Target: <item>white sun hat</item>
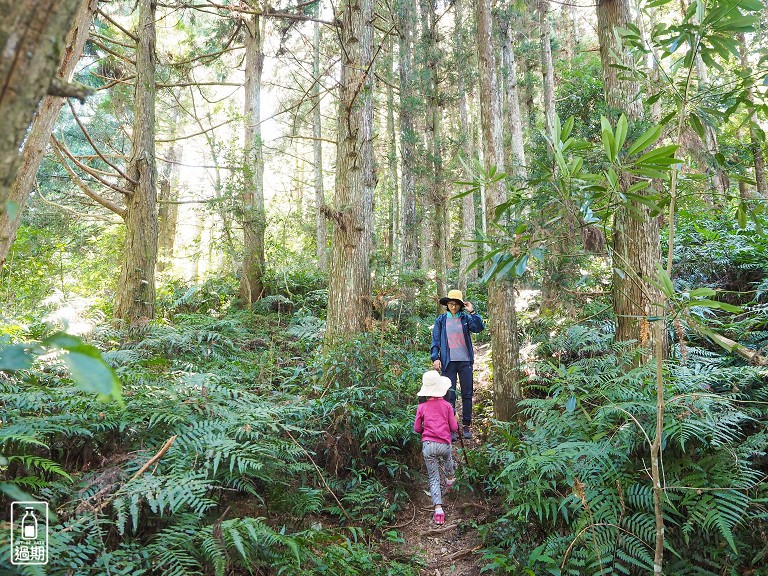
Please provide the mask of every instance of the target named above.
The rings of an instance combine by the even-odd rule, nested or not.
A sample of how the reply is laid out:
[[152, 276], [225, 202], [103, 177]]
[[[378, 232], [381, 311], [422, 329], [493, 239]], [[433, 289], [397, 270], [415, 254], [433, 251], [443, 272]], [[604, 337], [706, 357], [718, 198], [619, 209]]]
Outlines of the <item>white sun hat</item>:
[[435, 370], [431, 370], [424, 373], [422, 377], [422, 386], [416, 396], [440, 397], [444, 396], [451, 387], [452, 384], [449, 378], [441, 375]]

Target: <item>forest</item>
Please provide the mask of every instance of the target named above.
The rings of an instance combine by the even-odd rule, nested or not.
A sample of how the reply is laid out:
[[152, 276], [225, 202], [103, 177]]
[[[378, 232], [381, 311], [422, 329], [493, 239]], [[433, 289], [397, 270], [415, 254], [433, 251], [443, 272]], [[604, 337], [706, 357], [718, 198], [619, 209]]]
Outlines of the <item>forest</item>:
[[[762, 0], [0, 0], [0, 574], [75, 576], [393, 575], [569, 575], [768, 576], [768, 184], [765, 161], [768, 120], [768, 5]], [[451, 447], [457, 476], [442, 489], [445, 524], [434, 514], [422, 437], [413, 430], [421, 388], [440, 348], [432, 343], [450, 299], [464, 307], [456, 318], [479, 317], [469, 348], [474, 397], [462, 377], [456, 398], [460, 428]]]

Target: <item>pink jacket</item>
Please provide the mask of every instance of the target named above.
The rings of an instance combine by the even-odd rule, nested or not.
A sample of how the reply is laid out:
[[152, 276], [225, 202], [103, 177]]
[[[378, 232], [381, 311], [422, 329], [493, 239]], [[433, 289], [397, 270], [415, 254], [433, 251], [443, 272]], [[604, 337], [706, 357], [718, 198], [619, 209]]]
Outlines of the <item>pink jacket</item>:
[[414, 431], [422, 434], [422, 441], [429, 441], [451, 445], [451, 432], [458, 432], [458, 424], [455, 418], [453, 409], [450, 403], [442, 398], [433, 397], [418, 406], [414, 423]]

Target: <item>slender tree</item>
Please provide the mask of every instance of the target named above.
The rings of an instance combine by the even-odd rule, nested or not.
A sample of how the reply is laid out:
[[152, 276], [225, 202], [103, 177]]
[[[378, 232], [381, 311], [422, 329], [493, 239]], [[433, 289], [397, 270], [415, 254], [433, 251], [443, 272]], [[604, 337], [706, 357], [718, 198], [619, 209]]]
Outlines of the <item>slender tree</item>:
[[[514, 286], [509, 280], [497, 277], [489, 282], [488, 293], [488, 314], [491, 320], [491, 334], [494, 368], [494, 411], [497, 418], [508, 421], [516, 414], [518, 401], [522, 398], [519, 382], [517, 361], [519, 353], [517, 337], [517, 321]], [[504, 169], [502, 122], [491, 39], [491, 14], [489, 0], [477, 0], [476, 7], [478, 57], [479, 65], [480, 105], [483, 139], [483, 159], [486, 167], [495, 166], [501, 173]], [[505, 201], [506, 193], [503, 181], [487, 185], [484, 191], [486, 199], [486, 220], [493, 220], [496, 208]]]
[[317, 250], [316, 255], [319, 269], [327, 272], [328, 264], [327, 239], [327, 228], [325, 216], [323, 215], [322, 208], [325, 204], [325, 197], [323, 171], [321, 108], [320, 83], [320, 55], [321, 33], [320, 23], [315, 20], [313, 39], [313, 74], [312, 97], [313, 109], [312, 118], [314, 167], [313, 165], [316, 216], [315, 229]]
[[3, 120], [3, 129], [0, 133], [0, 213], [6, 212], [10, 188], [22, 159], [18, 153], [39, 105], [45, 94], [72, 95], [65, 82], [56, 81], [56, 69], [60, 65], [66, 37], [71, 29], [82, 0], [0, 0], [0, 116]]
[[244, 241], [243, 263], [240, 286], [240, 298], [247, 304], [257, 301], [263, 294], [263, 280], [265, 261], [264, 237], [266, 228], [266, 219], [264, 201], [264, 163], [261, 121], [261, 88], [264, 59], [263, 46], [263, 20], [257, 12], [244, 21], [245, 45], [245, 64], [244, 107], [245, 125], [244, 168], [245, 180], [241, 198]]
[[154, 317], [155, 305], [155, 269], [158, 247], [157, 196], [157, 173], [155, 153], [155, 101], [156, 97], [155, 22], [156, 0], [140, 0], [136, 53], [136, 70], [133, 136], [133, 146], [127, 172], [128, 182], [124, 218], [126, 226], [126, 240], [114, 308], [114, 316], [132, 322], [140, 322]]
[[428, 164], [425, 172], [424, 187], [434, 215], [431, 223], [433, 246], [433, 255], [435, 272], [436, 294], [442, 295], [447, 293], [447, 257], [448, 239], [447, 228], [448, 224], [447, 201], [445, 189], [442, 158], [442, 108], [440, 102], [438, 71], [442, 51], [438, 43], [438, 21], [435, 11], [435, 4], [433, 0], [421, 0], [422, 24], [422, 35], [421, 46], [424, 56], [424, 67], [422, 79], [426, 101], [425, 135]]
[[[455, 0], [454, 4], [455, 16], [455, 26], [454, 30], [455, 42], [455, 59], [457, 78], [459, 129], [459, 137], [461, 141], [461, 152], [467, 161], [474, 158], [473, 141], [468, 109], [467, 94], [470, 85], [467, 47], [469, 43], [466, 30], [463, 0]], [[466, 294], [468, 282], [477, 278], [477, 267], [469, 268], [477, 256], [476, 244], [470, 241], [475, 238], [475, 199], [474, 194], [466, 194], [462, 200], [461, 242], [458, 276], [458, 288]]]
[[415, 182], [416, 148], [416, 136], [414, 126], [415, 101], [412, 58], [415, 21], [414, 3], [410, 0], [397, 0], [399, 48], [400, 103], [399, 111], [400, 131], [402, 221], [402, 242], [401, 263], [403, 267], [415, 268], [418, 256], [418, 237]]
[[374, 119], [372, 98], [373, 78], [373, 0], [346, 0], [340, 7], [338, 32], [340, 43], [341, 65], [339, 95], [336, 181], [333, 207], [326, 207], [325, 212], [333, 221], [334, 229], [330, 267], [329, 294], [325, 342], [331, 343], [345, 336], [364, 331], [371, 307], [369, 257], [372, 244], [374, 187], [376, 183], [373, 162], [373, 125]]
[[[8, 200], [16, 206], [13, 215], [4, 209], [0, 201], [0, 272], [18, 232], [23, 209], [35, 184], [35, 177], [42, 161], [56, 120], [64, 101], [61, 96], [46, 95], [42, 101], [24, 143], [19, 168], [10, 188]], [[67, 35], [64, 49], [56, 76], [68, 83], [71, 79], [84, 48], [88, 36], [92, 18], [98, 4], [98, 0], [81, 0], [72, 28]]]
[[[754, 99], [753, 88], [751, 85], [747, 91], [747, 99], [751, 109], [749, 115], [749, 133], [750, 137], [749, 148], [753, 158], [753, 166], [758, 196], [768, 201], [768, 180], [766, 177], [766, 165], [765, 156], [763, 148], [764, 139], [759, 132], [760, 128], [757, 122], [757, 115], [754, 110], [753, 97]], [[742, 69], [746, 71], [750, 69], [748, 54], [749, 52], [745, 35], [743, 33], [739, 35], [740, 61]]]
[[550, 39], [549, 14], [549, 0], [538, 0], [537, 6], [539, 30], [539, 40], [541, 59], [543, 86], [543, 97], [545, 117], [545, 126], [548, 134], [553, 134], [553, 130], [555, 114], [555, 104], [554, 71]]
[[[656, 277], [656, 269], [661, 260], [659, 219], [649, 216], [649, 208], [633, 201], [630, 205], [620, 205], [614, 216], [613, 241], [613, 304], [617, 319], [616, 340], [621, 341], [636, 340], [644, 344], [649, 342], [651, 334], [647, 318], [661, 316], [658, 306], [660, 294], [647, 279]], [[613, 110], [623, 112], [631, 122], [642, 119], [643, 109], [639, 83], [627, 75], [620, 75], [617, 66], [631, 68], [634, 64], [627, 50], [617, 43], [616, 29], [638, 24], [631, 0], [597, 0], [598, 29], [606, 102]], [[626, 189], [633, 183], [625, 177], [621, 184]]]

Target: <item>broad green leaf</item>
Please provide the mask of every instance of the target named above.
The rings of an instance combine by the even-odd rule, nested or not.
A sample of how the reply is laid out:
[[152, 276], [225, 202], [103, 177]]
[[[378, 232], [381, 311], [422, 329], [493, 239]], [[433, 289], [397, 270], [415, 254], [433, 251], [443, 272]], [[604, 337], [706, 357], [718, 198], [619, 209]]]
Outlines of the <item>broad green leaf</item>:
[[742, 308], [737, 306], [722, 302], [706, 299], [699, 299], [697, 300], [693, 300], [689, 302], [689, 306], [700, 306], [712, 309], [721, 309], [725, 311], [733, 313], [737, 313], [742, 312]]
[[57, 333], [43, 341], [44, 345], [64, 350], [69, 353], [63, 355], [62, 359], [68, 367], [75, 384], [81, 390], [106, 396], [111, 396], [117, 399], [121, 399], [121, 385], [116, 375], [112, 369], [103, 359], [99, 350], [93, 346], [83, 343], [79, 338], [63, 333]]
[[680, 161], [674, 157], [674, 152], [678, 149], [678, 145], [666, 145], [654, 149], [642, 155], [634, 162], [637, 164], [670, 164], [678, 162]]
[[16, 344], [8, 345], [4, 344], [0, 346], [0, 371], [14, 371], [27, 369], [32, 365], [33, 356], [28, 350], [27, 345], [21, 344]]
[[615, 142], [613, 134], [610, 130], [604, 129], [602, 132], [602, 139], [603, 145], [607, 158], [610, 163], [614, 162], [616, 157], [613, 151], [615, 146]]
[[705, 129], [702, 122], [696, 114], [691, 113], [689, 117], [690, 122], [691, 126], [703, 141], [706, 139]]
[[568, 139], [572, 131], [574, 124], [574, 117], [570, 116], [566, 121], [562, 128], [562, 134], [560, 138], [563, 142]]
[[565, 407], [567, 412], [574, 412], [575, 409], [577, 404], [577, 400], [575, 396], [570, 396], [566, 402]]
[[631, 155], [638, 151], [643, 150], [657, 141], [661, 134], [662, 130], [661, 126], [653, 126], [640, 136], [630, 147], [627, 152], [628, 155]]
[[688, 292], [690, 298], [697, 298], [708, 297], [716, 295], [716, 291], [710, 288], [704, 287], [700, 287], [702, 288], [697, 288]]
[[747, 211], [746, 207], [744, 203], [740, 203], [736, 210], [736, 216], [739, 227], [743, 229], [746, 228], [747, 222]]
[[618, 157], [618, 152], [623, 146], [625, 142], [628, 130], [628, 123], [625, 115], [623, 113], [619, 119], [617, 123], [616, 128], [615, 139], [613, 149], [614, 154], [614, 158]]
[[527, 262], [529, 258], [528, 254], [523, 254], [518, 260], [515, 266], [515, 273], [516, 277], [521, 277], [525, 272], [527, 268]]
[[665, 270], [659, 265], [657, 265], [657, 277], [659, 281], [659, 286], [666, 297], [673, 298], [675, 292], [673, 284], [670, 278], [667, 274]]

